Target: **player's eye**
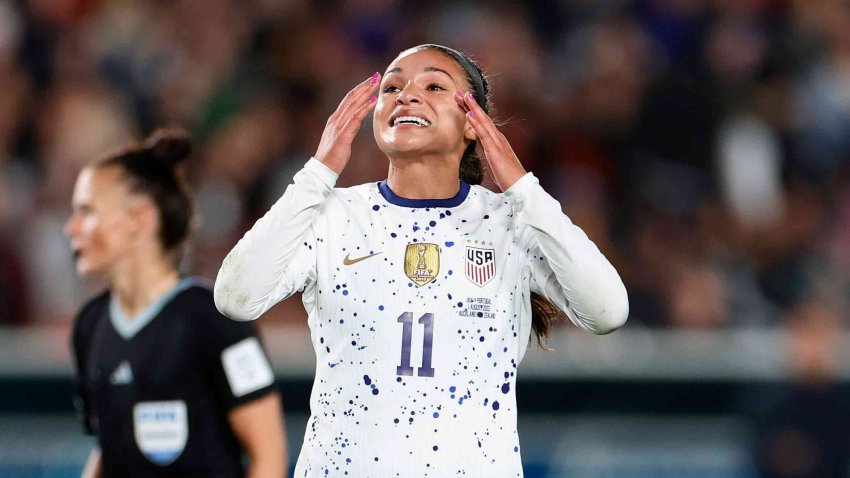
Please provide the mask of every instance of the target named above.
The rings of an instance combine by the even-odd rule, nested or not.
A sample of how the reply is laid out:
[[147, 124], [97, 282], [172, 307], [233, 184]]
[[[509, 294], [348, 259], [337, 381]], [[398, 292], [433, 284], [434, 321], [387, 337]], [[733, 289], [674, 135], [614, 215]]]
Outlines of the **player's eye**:
[[427, 90], [432, 91], [442, 91], [446, 90], [442, 85], [435, 83], [431, 84], [427, 87]]
[[390, 93], [400, 91], [398, 87], [394, 85], [388, 85], [384, 87], [383, 92], [386, 93]]

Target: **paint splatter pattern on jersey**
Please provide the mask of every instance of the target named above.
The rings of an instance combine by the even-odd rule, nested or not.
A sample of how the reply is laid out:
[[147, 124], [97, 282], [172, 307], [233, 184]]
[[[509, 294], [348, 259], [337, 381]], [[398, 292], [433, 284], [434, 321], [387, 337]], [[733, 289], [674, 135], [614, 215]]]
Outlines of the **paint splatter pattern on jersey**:
[[[456, 207], [404, 207], [393, 204], [383, 197], [374, 183], [347, 189], [335, 189], [322, 206], [322, 212], [313, 226], [315, 243], [305, 243], [316, 263], [316, 279], [308, 283], [304, 294], [317, 360], [316, 378], [311, 399], [311, 413], [295, 476], [522, 476], [516, 425], [515, 372], [528, 343], [530, 326], [528, 244], [514, 224], [511, 209], [502, 196], [473, 185], [466, 200]], [[470, 271], [470, 248], [478, 257], [477, 270]]]

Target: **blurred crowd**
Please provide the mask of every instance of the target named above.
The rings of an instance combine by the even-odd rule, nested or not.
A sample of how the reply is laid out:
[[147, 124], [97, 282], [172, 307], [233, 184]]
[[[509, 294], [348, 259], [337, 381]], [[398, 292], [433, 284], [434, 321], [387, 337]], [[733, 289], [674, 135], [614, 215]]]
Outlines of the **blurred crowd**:
[[[431, 41], [470, 52], [489, 73], [497, 116], [519, 157], [615, 264], [630, 290], [631, 326], [708, 328], [777, 325], [807, 306], [842, 320], [847, 316], [850, 279], [850, 3], [843, 0], [549, 0], [522, 2], [221, 0], [0, 0], [0, 324], [67, 323], [84, 299], [102, 285], [76, 279], [67, 240], [62, 233], [76, 174], [87, 161], [139, 139], [159, 125], [181, 125], [190, 131], [197, 147], [185, 173], [197, 199], [198, 222], [183, 268], [212, 279], [228, 249], [282, 193], [294, 174], [313, 153], [327, 118], [350, 87], [385, 67], [404, 48]], [[383, 179], [388, 167], [365, 126], [340, 185]], [[300, 302], [291, 300], [270, 312], [274, 322], [304, 323]]]

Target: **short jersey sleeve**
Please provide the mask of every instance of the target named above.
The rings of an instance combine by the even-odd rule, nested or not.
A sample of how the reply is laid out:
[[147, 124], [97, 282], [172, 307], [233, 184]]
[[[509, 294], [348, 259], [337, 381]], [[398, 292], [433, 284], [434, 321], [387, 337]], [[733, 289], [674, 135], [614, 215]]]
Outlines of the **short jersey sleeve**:
[[231, 320], [216, 310], [210, 293], [208, 299], [208, 306], [204, 307], [205, 315], [201, 321], [203, 329], [198, 331], [201, 335], [205, 358], [216, 395], [227, 410], [261, 397], [276, 390], [275, 379], [267, 354], [254, 324], [249, 322], [240, 322]]

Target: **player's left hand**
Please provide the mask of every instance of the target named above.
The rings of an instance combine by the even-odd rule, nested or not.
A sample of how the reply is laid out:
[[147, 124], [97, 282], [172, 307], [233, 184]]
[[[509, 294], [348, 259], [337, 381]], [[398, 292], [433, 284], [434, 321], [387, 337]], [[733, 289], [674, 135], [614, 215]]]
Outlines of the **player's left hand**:
[[504, 191], [508, 189], [518, 180], [527, 173], [526, 172], [504, 134], [500, 132], [489, 116], [478, 104], [471, 92], [462, 93], [458, 91], [455, 95], [455, 99], [460, 107], [465, 111], [469, 122], [472, 126], [483, 149], [486, 159], [493, 174], [496, 184]]

